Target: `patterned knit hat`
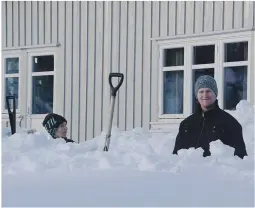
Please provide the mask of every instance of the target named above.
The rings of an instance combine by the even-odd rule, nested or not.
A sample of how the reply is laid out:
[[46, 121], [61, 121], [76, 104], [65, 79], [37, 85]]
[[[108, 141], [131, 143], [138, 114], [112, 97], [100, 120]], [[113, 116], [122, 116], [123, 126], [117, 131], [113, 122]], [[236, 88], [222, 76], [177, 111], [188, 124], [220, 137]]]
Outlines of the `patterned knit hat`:
[[47, 115], [44, 120], [42, 124], [50, 135], [54, 138], [55, 138], [55, 134], [58, 128], [62, 123], [67, 122], [65, 118], [57, 114], [51, 113]]
[[217, 84], [215, 80], [212, 76], [206, 75], [203, 76], [200, 76], [197, 80], [195, 84], [195, 96], [197, 96], [197, 94], [199, 90], [199, 89], [204, 88], [210, 88], [215, 94], [217, 98], [218, 92]]

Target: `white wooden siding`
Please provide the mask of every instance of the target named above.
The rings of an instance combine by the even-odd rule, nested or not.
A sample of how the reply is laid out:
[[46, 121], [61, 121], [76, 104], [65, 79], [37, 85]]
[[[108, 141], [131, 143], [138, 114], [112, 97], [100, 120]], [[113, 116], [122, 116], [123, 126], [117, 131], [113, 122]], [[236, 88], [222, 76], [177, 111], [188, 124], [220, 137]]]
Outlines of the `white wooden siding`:
[[7, 47], [7, 5], [8, 4], [4, 3], [2, 5], [2, 47]]
[[7, 31], [6, 46], [8, 47], [12, 47], [14, 45], [13, 42], [13, 33], [16, 33], [13, 30], [13, 15], [14, 17], [13, 10], [13, 2], [9, 1], [4, 4], [7, 4], [6, 9], [7, 9], [6, 14], [7, 19], [6, 21]]
[[[65, 2], [66, 6], [65, 23], [66, 21], [65, 28], [66, 39], [65, 52], [65, 58], [64, 56], [65, 64], [65, 81], [64, 88], [65, 102], [64, 115], [68, 121], [69, 123], [68, 128], [69, 126], [69, 130], [70, 135], [75, 136], [73, 135], [72, 126], [72, 108], [76, 107], [77, 108], [78, 108], [77, 104], [73, 105], [73, 96], [72, 91], [73, 85], [72, 87], [73, 81], [73, 70], [80, 70], [78, 69], [74, 69], [73, 66], [73, 57], [79, 55], [77, 54], [73, 54], [73, 39], [74, 41], [73, 32], [73, 16], [74, 18], [73, 11], [73, 2]], [[75, 140], [78, 138], [72, 138]]]
[[79, 108], [80, 106], [79, 113], [79, 119], [80, 123], [79, 134], [79, 141], [84, 141], [87, 137], [87, 130], [86, 125], [88, 120], [89, 123], [91, 121], [87, 119], [87, 82], [88, 78], [87, 77], [88, 75], [87, 70], [88, 72], [88, 67], [87, 63], [88, 57], [88, 17], [87, 15], [88, 11], [88, 2], [82, 0], [81, 5], [81, 11], [80, 16], [82, 21], [80, 27], [81, 27], [80, 31], [81, 33], [80, 38], [80, 92], [79, 99], [80, 97], [79, 104]]
[[32, 30], [31, 34], [32, 38], [31, 42], [32, 44], [30, 45], [38, 45], [39, 43], [39, 29], [38, 22], [39, 24], [38, 15], [39, 17], [38, 10], [38, 3], [37, 1], [33, 1], [31, 2], [32, 8], [31, 7], [32, 12], [31, 10], [32, 14], [31, 16], [32, 26]]
[[73, 23], [72, 21], [73, 27], [73, 54], [72, 52], [73, 58], [73, 63], [71, 68], [72, 74], [73, 72], [72, 78], [72, 82], [71, 86], [72, 92], [71, 91], [72, 97], [72, 109], [71, 107], [72, 113], [72, 123], [70, 124], [72, 131], [72, 137], [78, 142], [80, 125], [79, 123], [80, 105], [79, 99], [80, 101], [80, 37], [81, 39], [80, 32], [80, 19], [81, 21], [80, 15], [80, 11], [81, 5], [80, 7], [81, 2], [77, 2], [79, 3], [73, 5]]
[[216, 1], [215, 3], [214, 1], [214, 11], [213, 16], [214, 14], [213, 20], [214, 18], [214, 23], [213, 25], [214, 31], [222, 31], [224, 26], [224, 2], [220, 1]]
[[13, 13], [13, 23], [12, 32], [13, 30], [17, 31], [13, 33], [13, 43], [15, 46], [20, 45], [19, 40], [20, 29], [20, 25], [19, 18], [20, 20], [19, 11], [20, 13], [19, 6], [19, 2], [15, 3], [13, 1], [13, 9], [12, 7]]
[[[115, 4], [111, 4], [111, 11], [112, 33], [111, 38], [112, 36], [112, 46], [111, 65], [111, 71], [115, 72], [119, 72], [120, 70], [121, 65], [120, 64], [120, 57], [119, 59], [120, 53], [120, 37], [121, 33], [120, 28], [120, 2], [116, 2]], [[119, 123], [119, 94], [116, 98], [115, 103], [115, 107], [114, 111], [115, 111], [113, 120], [114, 124], [115, 124]], [[116, 86], [117, 84], [116, 79], [113, 79], [113, 85]], [[100, 124], [99, 127], [101, 128]]]
[[[224, 20], [224, 27], [223, 25], [224, 30], [229, 30], [233, 28], [234, 26], [234, 21], [233, 17], [234, 18], [233, 14], [235, 14], [234, 11], [234, 2], [232, 1], [225, 1], [224, 4], [223, 16]], [[237, 13], [236, 15], [238, 15]], [[239, 16], [240, 18], [240, 15]]]
[[177, 23], [176, 21], [177, 27], [177, 35], [181, 35], [185, 34], [185, 20], [186, 6], [184, 1], [178, 1], [176, 2], [177, 6]]
[[155, 1], [151, 2], [30, 2], [6, 2], [2, 1], [2, 48], [18, 48], [22, 46], [55, 44], [59, 41], [57, 67], [57, 80], [64, 89], [63, 93], [57, 93], [58, 101], [57, 112], [65, 116], [68, 121], [70, 137], [77, 141], [83, 141], [99, 135], [106, 127], [108, 121], [109, 105], [110, 100], [108, 78], [109, 72], [120, 72], [124, 74], [124, 82], [118, 93], [115, 107], [114, 122], [122, 131], [136, 127], [150, 128], [149, 122], [157, 120], [158, 106], [158, 56], [155, 42], [151, 38], [172, 36], [244, 28], [251, 28], [254, 24], [255, 2], [221, 2], [217, 1], [213, 2], [159, 2]]
[[[103, 64], [104, 56], [103, 52], [104, 46], [104, 21], [99, 21], [105, 19], [104, 18], [104, 3], [102, 2], [96, 2], [96, 18], [98, 21], [96, 21], [96, 35], [95, 33], [96, 39], [96, 46], [95, 51], [98, 51], [95, 61], [95, 93], [95, 100], [94, 104], [95, 108], [95, 114], [94, 127], [95, 125], [94, 131], [94, 135], [98, 135], [98, 132], [101, 132], [102, 128], [102, 118], [103, 98]], [[117, 56], [119, 53], [119, 51], [117, 51]], [[117, 32], [119, 31], [118, 29]]]
[[[169, 1], [168, 4], [169, 4], [168, 8], [169, 6], [169, 13], [167, 21], [168, 21], [168, 36], [175, 36], [176, 34], [176, 24], [177, 20], [176, 18], [177, 14], [176, 16], [177, 11], [176, 7], [177, 3], [176, 1]], [[151, 2], [152, 6], [151, 10], [152, 12], [153, 10], [152, 8], [155, 7], [154, 2]], [[149, 15], [152, 16], [152, 14]], [[153, 29], [156, 30], [156, 28]], [[152, 24], [153, 25], [156, 23]]]
[[152, 23], [151, 25], [152, 19], [151, 13], [152, 7], [152, 2], [147, 2], [144, 6], [144, 21], [148, 24], [144, 24], [143, 43], [143, 74], [142, 72], [143, 80], [143, 84], [142, 105], [142, 115], [143, 121], [142, 119], [142, 124], [145, 128], [149, 128], [149, 123], [151, 120], [151, 86], [151, 56], [152, 53], [151, 48], [151, 41], [150, 39], [151, 35]]
[[[134, 73], [135, 67], [134, 69], [135, 63], [135, 28], [136, 22], [135, 17], [136, 19], [135, 8], [136, 2], [128, 2], [128, 23], [127, 28], [128, 26], [128, 32], [127, 37], [128, 35], [127, 55], [127, 76], [125, 77], [127, 80], [126, 92], [127, 96], [126, 100], [127, 104], [126, 109], [126, 120], [127, 124], [125, 128], [130, 129], [134, 126], [134, 106], [135, 78], [135, 71]], [[119, 93], [123, 93], [123, 89], [122, 92]]]
[[214, 23], [213, 24], [214, 19], [213, 21], [214, 7], [214, 3], [213, 1], [209, 1], [205, 3], [204, 8], [204, 32], [209, 32], [213, 31]]
[[45, 10], [45, 3], [47, 2], [43, 1], [39, 1], [37, 4], [38, 12], [37, 16], [38, 20], [38, 24], [39, 30], [38, 29], [39, 34], [38, 35], [39, 39], [38, 42], [39, 40], [39, 45], [41, 45], [45, 44], [45, 36], [47, 35], [45, 29], [45, 21], [46, 17]]
[[21, 35], [19, 36], [25, 35], [24, 40], [25, 38], [25, 45], [29, 45], [28, 46], [32, 45], [32, 2], [26, 2], [24, 3], [25, 5], [25, 27], [24, 25], [25, 29], [25, 33], [21, 33]]
[[119, 100], [119, 128], [124, 129], [126, 129], [126, 119], [127, 111], [126, 113], [127, 105], [126, 99], [127, 85], [127, 78], [126, 80], [127, 74], [127, 50], [128, 42], [127, 38], [128, 34], [128, 26], [127, 28], [128, 22], [128, 7], [127, 2], [124, 2], [120, 4], [120, 53], [120, 61], [121, 59], [120, 65], [119, 72], [124, 74], [124, 80], [122, 86], [121, 85], [122, 90], [120, 94], [118, 94]]
[[187, 3], [186, 1], [186, 13], [185, 24], [186, 22], [185, 26], [185, 30], [186, 34], [190, 35], [194, 33], [194, 11], [195, 7], [194, 4], [196, 4], [192, 1], [188, 1]]
[[19, 45], [21, 46], [25, 46], [26, 36], [26, 21], [25, 23], [26, 18], [25, 3], [26, 2], [18, 2], [19, 4], [19, 14], [18, 18], [20, 19], [19, 26]]
[[[61, 43], [58, 53], [58, 63], [57, 68], [58, 66], [57, 74], [59, 85], [59, 86], [63, 86], [64, 89], [65, 87], [65, 73], [66, 65], [65, 61], [66, 57], [66, 49], [65, 51], [66, 45], [66, 29], [65, 31], [66, 23], [66, 4], [63, 0], [62, 2], [58, 2], [58, 4], [55, 11], [52, 10], [52, 13], [56, 12], [55, 14], [57, 18], [58, 22], [57, 27], [57, 33], [52, 33], [52, 40], [56, 40], [60, 43]], [[66, 98], [65, 93], [60, 93], [56, 96], [58, 96], [58, 101], [57, 112], [55, 112], [63, 115], [65, 111], [65, 102]], [[57, 42], [53, 42], [51, 43], [55, 43]]]
[[195, 15], [194, 15], [195, 17], [194, 21], [195, 27], [195, 31], [196, 35], [198, 33], [202, 33], [204, 28], [204, 18], [200, 18], [203, 17], [204, 17], [204, 2], [202, 1], [195, 1], [195, 13], [194, 11]]

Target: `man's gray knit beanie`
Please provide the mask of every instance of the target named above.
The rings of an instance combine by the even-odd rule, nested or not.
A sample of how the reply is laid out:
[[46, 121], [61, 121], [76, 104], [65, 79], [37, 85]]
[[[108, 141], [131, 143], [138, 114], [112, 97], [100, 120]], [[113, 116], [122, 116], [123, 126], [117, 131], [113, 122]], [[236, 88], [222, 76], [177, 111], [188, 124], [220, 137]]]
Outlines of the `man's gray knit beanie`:
[[218, 92], [217, 84], [215, 80], [212, 76], [206, 75], [202, 76], [200, 76], [197, 80], [195, 84], [195, 96], [197, 96], [198, 90], [202, 88], [210, 88], [215, 94], [217, 98]]

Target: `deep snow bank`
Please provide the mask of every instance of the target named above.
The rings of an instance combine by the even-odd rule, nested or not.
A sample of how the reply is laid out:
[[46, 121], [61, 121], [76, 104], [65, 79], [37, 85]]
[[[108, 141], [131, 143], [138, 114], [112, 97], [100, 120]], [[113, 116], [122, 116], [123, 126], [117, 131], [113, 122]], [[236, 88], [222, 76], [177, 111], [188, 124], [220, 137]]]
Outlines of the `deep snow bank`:
[[196, 150], [192, 149], [186, 150], [180, 150], [178, 156], [172, 154], [177, 131], [168, 134], [162, 133], [153, 134], [138, 128], [131, 131], [121, 132], [117, 129], [113, 130], [109, 152], [103, 152], [104, 140], [104, 134], [97, 137], [92, 140], [79, 144], [67, 144], [61, 140], [54, 140], [42, 133], [27, 134], [25, 131], [9, 137], [5, 135], [2, 140], [2, 148], [3, 174], [18, 174], [28, 172], [32, 173], [37, 172], [49, 172], [58, 170], [65, 171], [81, 171], [89, 169], [106, 169], [150, 171], [165, 171], [178, 174], [178, 173], [189, 169], [203, 166], [222, 173], [223, 174], [237, 174], [238, 177], [243, 177], [253, 181], [254, 175], [254, 107], [250, 105], [245, 101], [241, 101], [238, 105], [236, 111], [230, 112], [240, 122], [243, 127], [244, 138], [249, 156], [243, 160], [233, 156], [234, 149], [224, 145], [219, 141], [211, 143], [211, 147], [212, 157], [202, 158], [202, 150]]
[[103, 152], [104, 140], [104, 134], [81, 144], [67, 144], [61, 140], [54, 140], [42, 133], [28, 134], [20, 129], [18, 134], [9, 137], [11, 131], [7, 129], [3, 130], [2, 145], [3, 201], [3, 206], [22, 206], [27, 207], [56, 206], [60, 207], [69, 206], [151, 206], [192, 206], [197, 207], [254, 206], [254, 108], [243, 100], [231, 114], [238, 119], [243, 127], [244, 138], [249, 156], [242, 159], [233, 156], [234, 150], [218, 141], [211, 143], [212, 157], [203, 158], [201, 149], [180, 150], [178, 156], [172, 154], [177, 131], [167, 134], [153, 134], [138, 128], [131, 131], [123, 132], [114, 129], [109, 152]]

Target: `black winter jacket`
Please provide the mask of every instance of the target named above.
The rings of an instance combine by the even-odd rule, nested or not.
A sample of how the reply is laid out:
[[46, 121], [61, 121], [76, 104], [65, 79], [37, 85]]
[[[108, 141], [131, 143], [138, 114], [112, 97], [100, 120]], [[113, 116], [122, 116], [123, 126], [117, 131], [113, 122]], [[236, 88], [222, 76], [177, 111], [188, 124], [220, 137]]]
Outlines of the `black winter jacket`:
[[176, 138], [173, 154], [177, 154], [178, 150], [182, 149], [197, 148], [201, 147], [204, 151], [203, 156], [205, 157], [211, 155], [209, 143], [213, 141], [221, 140], [224, 144], [234, 148], [234, 155], [236, 155], [243, 159], [243, 157], [247, 155], [245, 144], [243, 138], [242, 131], [242, 127], [238, 121], [232, 116], [230, 114], [219, 108], [217, 99], [215, 103], [213, 109], [203, 113], [201, 108], [198, 103], [195, 113], [183, 120], [180, 125], [178, 134]]
[[[76, 142], [71, 139], [69, 139], [65, 137], [61, 138], [63, 139], [67, 142], [66, 143], [72, 142], [70, 143], [74, 143]], [[55, 137], [54, 139], [56, 139]]]
[[66, 141], [66, 143], [72, 142], [70, 143], [76, 143], [71, 139], [69, 139], [65, 137], [66, 138], [62, 138]]

